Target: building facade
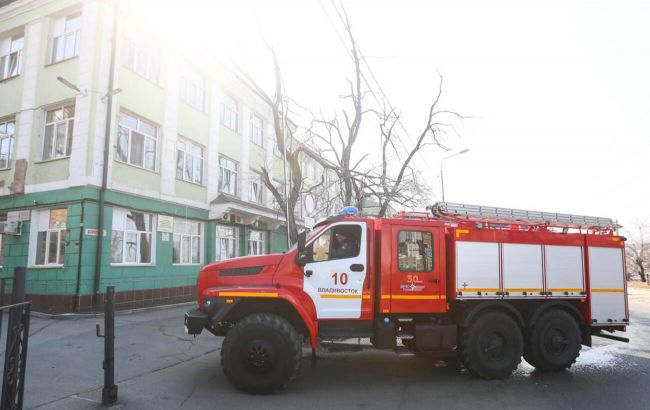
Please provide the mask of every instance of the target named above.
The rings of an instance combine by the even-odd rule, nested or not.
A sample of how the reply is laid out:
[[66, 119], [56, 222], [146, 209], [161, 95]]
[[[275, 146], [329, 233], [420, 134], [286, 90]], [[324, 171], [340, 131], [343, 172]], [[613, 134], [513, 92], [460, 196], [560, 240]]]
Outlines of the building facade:
[[[113, 284], [116, 288], [118, 305], [125, 307], [192, 299], [197, 273], [205, 263], [239, 256], [282, 251], [288, 247], [285, 220], [261, 180], [261, 167], [268, 169], [278, 187], [285, 181], [283, 164], [275, 144], [271, 109], [237, 73], [209, 57], [184, 55], [183, 51], [166, 47], [139, 26], [129, 11], [129, 3], [94, 0], [19, 0], [0, 7], [0, 208], [2, 276], [11, 277], [14, 267], [27, 267], [27, 293], [36, 309], [55, 311], [89, 311], [97, 302], [93, 296]], [[103, 195], [103, 229], [99, 232], [100, 200]], [[312, 171], [312, 178], [319, 178], [319, 171]]]

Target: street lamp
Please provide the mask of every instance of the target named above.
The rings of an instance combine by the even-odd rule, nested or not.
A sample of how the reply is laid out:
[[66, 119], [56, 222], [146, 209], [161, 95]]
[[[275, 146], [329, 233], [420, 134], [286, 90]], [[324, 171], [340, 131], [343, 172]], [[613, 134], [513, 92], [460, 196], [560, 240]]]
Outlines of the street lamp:
[[440, 174], [441, 180], [442, 198], [442, 202], [445, 202], [444, 186], [443, 169], [443, 161], [450, 158], [463, 154], [469, 151], [469, 147], [464, 149], [458, 152], [443, 158], [440, 161]]

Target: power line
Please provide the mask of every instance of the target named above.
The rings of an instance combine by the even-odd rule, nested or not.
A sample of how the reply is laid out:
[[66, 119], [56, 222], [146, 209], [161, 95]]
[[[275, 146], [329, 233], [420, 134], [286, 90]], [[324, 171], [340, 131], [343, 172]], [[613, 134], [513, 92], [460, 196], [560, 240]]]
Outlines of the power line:
[[[378, 80], [356, 40], [354, 40], [353, 47], [356, 47], [362, 60], [380, 92], [389, 109], [393, 112], [396, 112]], [[410, 135], [403, 124], [399, 116], [395, 119], [402, 130], [410, 145], [415, 145]], [[347, 22], [334, 2], [334, 0], [330, 0], [331, 3], [344, 27], [347, 29]], [[360, 72], [362, 77], [378, 104], [380, 104], [374, 92], [362, 72]], [[410, 152], [398, 135], [398, 140], [407, 154]], [[341, 37], [335, 29], [339, 38], [350, 55], [354, 57], [350, 51], [347, 48]], [[419, 150], [415, 153], [422, 161], [421, 153]], [[340, 7], [344, 10], [342, 3]], [[321, 3], [321, 7], [323, 8]]]

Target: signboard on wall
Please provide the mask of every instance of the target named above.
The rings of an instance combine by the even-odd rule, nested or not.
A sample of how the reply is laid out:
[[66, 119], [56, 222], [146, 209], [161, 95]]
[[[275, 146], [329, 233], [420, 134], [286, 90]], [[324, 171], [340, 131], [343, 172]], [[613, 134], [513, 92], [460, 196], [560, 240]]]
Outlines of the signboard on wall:
[[169, 233], [173, 232], [173, 218], [172, 216], [164, 215], [160, 215], [159, 213], [157, 220], [157, 230], [160, 232], [167, 232]]
[[28, 210], [23, 210], [19, 211], [11, 211], [7, 213], [7, 221], [10, 222], [17, 222], [28, 221], [30, 217], [30, 211]]

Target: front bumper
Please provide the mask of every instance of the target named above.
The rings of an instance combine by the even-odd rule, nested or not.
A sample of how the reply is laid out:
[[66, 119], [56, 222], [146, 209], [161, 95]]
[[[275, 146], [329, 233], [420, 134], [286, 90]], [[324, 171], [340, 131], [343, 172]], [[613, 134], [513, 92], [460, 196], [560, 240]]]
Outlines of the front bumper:
[[186, 333], [193, 335], [199, 335], [208, 323], [208, 315], [200, 310], [198, 309], [193, 309], [185, 313], [185, 317], [184, 321]]

